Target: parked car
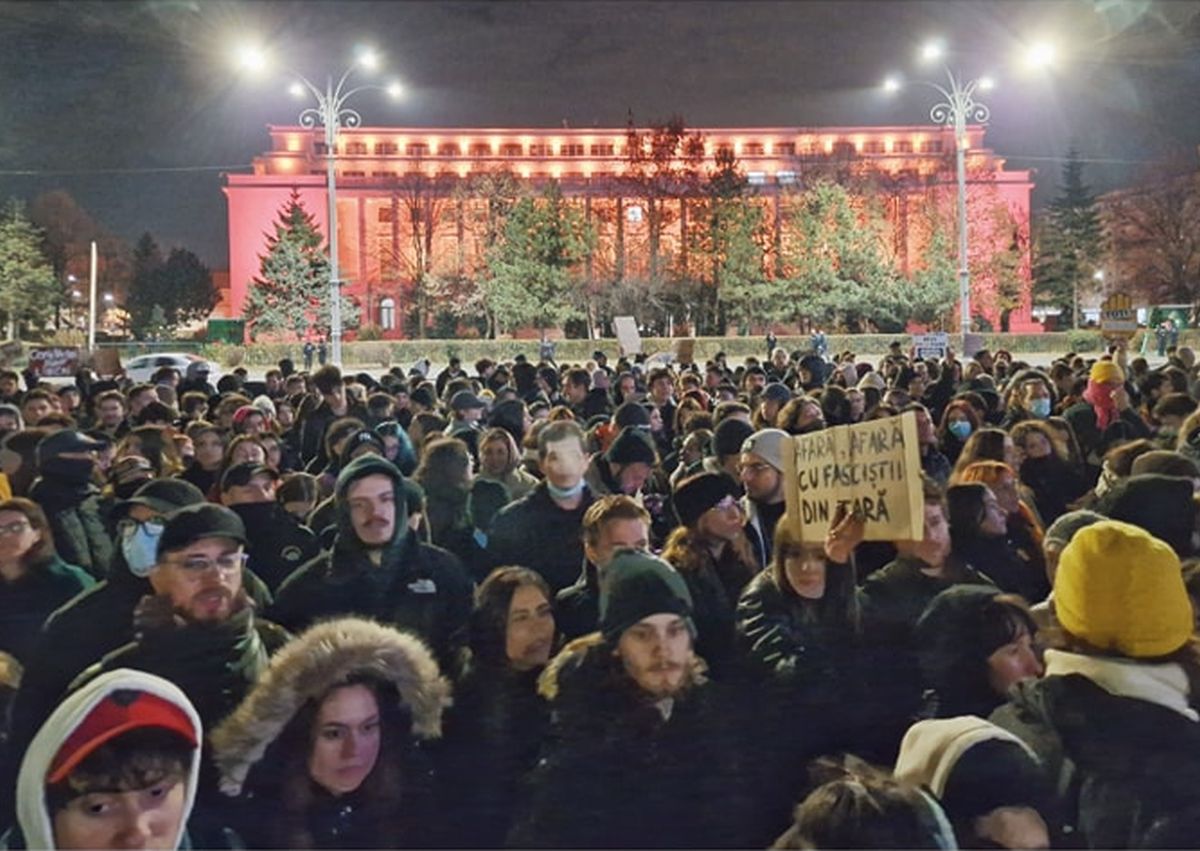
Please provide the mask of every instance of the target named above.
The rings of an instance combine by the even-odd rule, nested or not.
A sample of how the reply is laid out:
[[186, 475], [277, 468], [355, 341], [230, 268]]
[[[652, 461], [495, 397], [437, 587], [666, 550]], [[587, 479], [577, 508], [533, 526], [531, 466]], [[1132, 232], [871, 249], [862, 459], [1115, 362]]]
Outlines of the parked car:
[[179, 371], [181, 377], [185, 376], [189, 365], [196, 362], [207, 363], [209, 371], [209, 382], [215, 386], [221, 375], [218, 365], [191, 353], [164, 352], [136, 356], [123, 364], [126, 375], [135, 382], [149, 382], [158, 369], [168, 366]]

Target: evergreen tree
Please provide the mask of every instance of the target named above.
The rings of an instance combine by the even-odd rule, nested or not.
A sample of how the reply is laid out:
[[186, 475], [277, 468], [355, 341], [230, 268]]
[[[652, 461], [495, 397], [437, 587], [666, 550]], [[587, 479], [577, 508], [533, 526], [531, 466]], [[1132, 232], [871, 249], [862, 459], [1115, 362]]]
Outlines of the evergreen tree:
[[498, 325], [511, 329], [530, 324], [543, 331], [583, 315], [577, 305], [579, 288], [573, 273], [593, 246], [595, 237], [582, 212], [565, 202], [555, 181], [551, 181], [540, 198], [521, 198], [509, 212], [505, 222], [504, 237], [494, 245], [488, 256], [490, 275], [483, 284]]
[[958, 300], [957, 261], [951, 233], [934, 205], [930, 205], [927, 210], [930, 237], [924, 251], [923, 266], [912, 274], [909, 283], [899, 289], [898, 315], [906, 317], [912, 321], [935, 327], [943, 327], [946, 317]]
[[133, 254], [133, 273], [127, 304], [133, 333], [137, 338], [169, 336], [171, 331], [181, 325], [208, 316], [220, 297], [213, 284], [210, 270], [190, 250], [174, 248], [164, 262], [160, 250], [150, 234], [146, 233], [139, 239]]
[[53, 313], [58, 285], [53, 269], [41, 248], [43, 235], [26, 217], [24, 207], [19, 201], [11, 200], [0, 218], [0, 313], [7, 323], [9, 339], [16, 339], [21, 324], [43, 326]]
[[1037, 249], [1034, 270], [1034, 298], [1039, 304], [1060, 308], [1063, 324], [1074, 324], [1075, 288], [1089, 286], [1100, 259], [1103, 247], [1103, 231], [1095, 198], [1083, 179], [1083, 164], [1078, 151], [1072, 147], [1063, 166], [1061, 191], [1044, 215], [1037, 234]]
[[[255, 278], [243, 310], [253, 340], [261, 334], [295, 333], [304, 339], [313, 333], [324, 338], [330, 333], [330, 267], [321, 235], [312, 216], [305, 208], [297, 191], [293, 190], [289, 199], [282, 207], [275, 225], [275, 233], [268, 237], [267, 252], [260, 256], [260, 276]], [[353, 301], [342, 296], [342, 325], [347, 328], [357, 328], [359, 320], [358, 308]]]

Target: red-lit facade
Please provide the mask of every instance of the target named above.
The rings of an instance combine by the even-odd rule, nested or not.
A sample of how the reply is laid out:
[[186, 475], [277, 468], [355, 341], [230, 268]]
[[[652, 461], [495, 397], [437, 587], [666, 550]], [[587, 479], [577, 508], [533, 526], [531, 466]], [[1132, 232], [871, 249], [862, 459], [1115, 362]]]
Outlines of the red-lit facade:
[[[597, 230], [597, 248], [586, 273], [599, 281], [645, 273], [647, 252], [637, 198], [629, 196], [620, 179], [626, 167], [626, 129], [451, 129], [377, 127], [340, 130], [336, 158], [340, 265], [345, 292], [359, 303], [365, 324], [376, 326], [385, 338], [399, 338], [415, 269], [423, 264], [426, 274], [469, 276], [482, 257], [481, 201], [460, 190], [465, 180], [481, 173], [506, 170], [534, 185], [557, 179], [564, 195], [580, 206]], [[786, 240], [781, 207], [812, 171], [837, 164], [844, 173], [879, 177], [898, 267], [907, 274], [921, 267], [926, 234], [918, 224], [930, 204], [951, 212], [955, 194], [952, 132], [933, 126], [804, 128], [789, 127], [699, 128], [710, 164], [723, 147], [732, 151], [775, 230], [774, 246]], [[226, 303], [231, 316], [239, 316], [278, 212], [294, 189], [327, 234], [326, 159], [322, 132], [294, 126], [270, 126], [271, 149], [254, 160], [253, 173], [226, 175], [229, 217], [230, 291]], [[968, 129], [967, 167], [972, 266], [999, 250], [1018, 252], [1019, 293], [1006, 318], [1010, 331], [1041, 330], [1031, 319], [1029, 215], [1032, 173], [1007, 169], [1003, 158], [984, 146], [984, 127]], [[992, 282], [978, 273], [973, 281], [973, 308], [998, 328], [1002, 325]], [[662, 239], [660, 256], [670, 256], [686, 245], [687, 203], [682, 197]], [[763, 273], [770, 277], [774, 263], [767, 257]]]

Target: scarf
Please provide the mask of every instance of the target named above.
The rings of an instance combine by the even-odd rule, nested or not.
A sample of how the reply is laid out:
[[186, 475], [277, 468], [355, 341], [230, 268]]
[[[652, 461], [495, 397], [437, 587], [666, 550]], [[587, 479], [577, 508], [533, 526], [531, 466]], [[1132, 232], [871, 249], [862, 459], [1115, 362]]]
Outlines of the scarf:
[[1120, 416], [1112, 399], [1112, 394], [1116, 388], [1110, 384], [1098, 383], [1089, 379], [1086, 389], [1082, 398], [1091, 405], [1095, 413], [1098, 427], [1102, 432], [1114, 421]]
[[1081, 675], [1113, 695], [1146, 701], [1172, 710], [1195, 722], [1200, 720], [1200, 714], [1189, 705], [1189, 683], [1183, 669], [1176, 663], [1150, 664], [1130, 660], [1091, 656], [1048, 649], [1045, 654], [1045, 676]]

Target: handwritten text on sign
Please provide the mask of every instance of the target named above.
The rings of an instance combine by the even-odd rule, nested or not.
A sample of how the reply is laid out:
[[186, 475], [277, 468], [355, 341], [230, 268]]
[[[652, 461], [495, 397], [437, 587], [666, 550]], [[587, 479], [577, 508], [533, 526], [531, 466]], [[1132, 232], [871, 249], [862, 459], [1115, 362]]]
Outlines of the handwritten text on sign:
[[823, 541], [840, 505], [862, 514], [866, 520], [865, 535], [866, 540], [914, 540], [923, 538], [923, 500], [915, 412], [855, 425], [837, 427], [793, 438], [790, 452], [784, 452], [787, 512], [803, 541]]

